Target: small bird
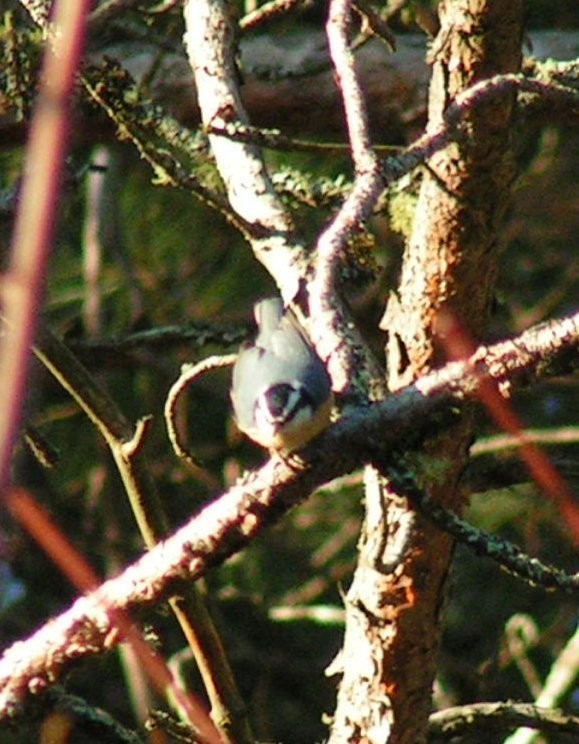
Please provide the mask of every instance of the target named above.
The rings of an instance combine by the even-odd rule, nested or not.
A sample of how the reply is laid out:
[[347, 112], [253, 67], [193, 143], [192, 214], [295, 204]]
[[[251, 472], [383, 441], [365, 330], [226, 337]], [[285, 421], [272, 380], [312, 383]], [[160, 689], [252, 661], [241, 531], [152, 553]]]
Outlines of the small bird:
[[300, 448], [317, 435], [328, 425], [333, 402], [330, 376], [291, 310], [285, 310], [280, 298], [268, 298], [257, 303], [253, 311], [259, 331], [255, 342], [243, 345], [233, 369], [231, 396], [236, 421], [240, 430], [263, 447], [276, 451], [288, 453]]

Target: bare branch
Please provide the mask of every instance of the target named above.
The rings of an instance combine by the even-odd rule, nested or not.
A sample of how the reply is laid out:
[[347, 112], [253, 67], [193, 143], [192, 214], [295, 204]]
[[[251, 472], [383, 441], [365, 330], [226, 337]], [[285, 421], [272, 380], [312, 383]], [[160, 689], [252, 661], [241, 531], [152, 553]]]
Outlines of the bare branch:
[[[336, 268], [344, 253], [348, 240], [368, 217], [385, 185], [377, 157], [371, 147], [367, 117], [363, 94], [355, 69], [348, 37], [351, 9], [349, 0], [332, 0], [327, 26], [327, 35], [346, 114], [349, 137], [356, 176], [353, 189], [328, 227], [319, 238], [316, 247], [316, 263], [314, 276], [309, 285], [309, 303], [311, 314], [317, 321], [312, 326], [312, 336], [318, 352], [327, 363], [335, 391], [345, 393], [352, 385], [359, 400], [367, 398], [372, 386], [379, 387], [383, 376], [367, 352], [365, 345], [349, 318], [336, 293]], [[380, 395], [375, 392], [374, 399]]]
[[[432, 714], [429, 720], [429, 735], [433, 742], [448, 741], [457, 736], [465, 737], [471, 740], [473, 736], [487, 738], [490, 731], [501, 732], [521, 725], [557, 736], [563, 736], [567, 734], [575, 740], [579, 734], [579, 718], [568, 715], [559, 710], [551, 710], [527, 703], [492, 703], [477, 703], [449, 708]], [[508, 741], [514, 744], [514, 738]]]
[[298, 9], [311, 4], [311, 0], [270, 0], [254, 10], [248, 13], [240, 20], [239, 24], [241, 31], [246, 31], [254, 28], [262, 24]]
[[71, 662], [106, 650], [118, 641], [113, 632], [108, 610], [130, 610], [142, 604], [149, 604], [172, 592], [183, 582], [190, 582], [253, 540], [255, 536], [323, 483], [358, 467], [372, 453], [386, 457], [400, 447], [417, 446], [428, 429], [429, 419], [439, 429], [449, 408], [475, 396], [481, 377], [471, 371], [474, 363], [488, 371], [495, 380], [523, 377], [525, 381], [556, 368], [556, 362], [576, 361], [579, 344], [579, 318], [578, 314], [530, 330], [515, 339], [480, 350], [473, 360], [452, 363], [424, 377], [420, 382], [372, 406], [354, 412], [329, 430], [303, 452], [304, 461], [302, 467], [274, 458], [205, 508], [172, 536], [155, 547], [119, 576], [104, 583], [94, 592], [77, 600], [70, 608], [27, 639], [9, 648], [0, 660], [0, 719], [11, 716], [28, 695], [42, 689], [46, 681], [58, 677]]
[[[535, 705], [540, 708], [547, 708], [557, 704], [569, 690], [576, 680], [579, 667], [579, 627], [562, 650], [552, 666], [544, 685], [535, 701]], [[529, 744], [534, 740], [533, 732], [523, 728], [514, 733], [504, 744]], [[519, 725], [526, 725], [522, 721]]]
[[[575, 426], [562, 426], [557, 428], [547, 429], [540, 429], [528, 428], [523, 431], [525, 441], [540, 444], [569, 444], [579, 442], [579, 427]], [[521, 448], [521, 437], [508, 434], [499, 434], [478, 439], [470, 449], [471, 456], [478, 456], [496, 452], [504, 449]]]
[[195, 365], [188, 364], [183, 366], [180, 376], [172, 386], [167, 396], [164, 408], [164, 414], [168, 435], [176, 455], [184, 460], [190, 465], [196, 469], [201, 466], [200, 462], [188, 451], [179, 434], [175, 420], [175, 413], [178, 401], [191, 384], [204, 374], [214, 369], [232, 365], [237, 358], [237, 354], [217, 357], [210, 357]]
[[[291, 219], [275, 193], [260, 152], [254, 145], [234, 142], [220, 135], [209, 135], [210, 143], [232, 207], [244, 220], [260, 230], [261, 237], [254, 236], [252, 244], [255, 254], [273, 276], [286, 302], [291, 301], [297, 294], [300, 280], [305, 274], [307, 259], [303, 246], [295, 236]], [[198, 99], [203, 121], [206, 126], [238, 122], [246, 126], [249, 121], [240, 97], [233, 41], [235, 32], [222, 0], [187, 0], [184, 9], [184, 17], [186, 26], [185, 43], [195, 78]]]
[[543, 587], [547, 589], [558, 589], [571, 592], [579, 592], [579, 574], [571, 575], [551, 565], [542, 562], [525, 554], [515, 545], [507, 541], [488, 534], [476, 528], [436, 502], [419, 487], [411, 475], [412, 469], [404, 467], [404, 462], [402, 458], [395, 466], [387, 466], [385, 475], [392, 480], [397, 492], [407, 497], [415, 507], [440, 529], [448, 533], [456, 540], [471, 549], [475, 554], [489, 557], [511, 573], [531, 585]]

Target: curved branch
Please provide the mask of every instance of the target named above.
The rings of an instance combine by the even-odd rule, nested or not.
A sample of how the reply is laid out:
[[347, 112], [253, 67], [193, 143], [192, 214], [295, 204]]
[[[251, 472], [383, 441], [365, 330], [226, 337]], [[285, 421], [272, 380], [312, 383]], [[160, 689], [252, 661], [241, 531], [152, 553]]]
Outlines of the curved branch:
[[195, 365], [189, 364], [183, 366], [179, 377], [171, 387], [167, 396], [164, 408], [164, 414], [167, 432], [175, 454], [196, 469], [201, 467], [199, 460], [190, 453], [181, 439], [175, 420], [175, 411], [181, 395], [185, 393], [189, 386], [203, 374], [214, 369], [232, 365], [237, 358], [237, 354], [216, 357], [212, 356]]
[[362, 89], [354, 64], [354, 58], [349, 46], [350, 0], [334, 0], [330, 5], [327, 33], [330, 50], [345, 111], [349, 138], [356, 175], [352, 190], [341, 206], [333, 220], [317, 240], [315, 271], [308, 288], [310, 312], [315, 321], [311, 326], [312, 338], [320, 355], [327, 363], [335, 391], [346, 393], [351, 387], [359, 402], [366, 400], [373, 385], [380, 389], [372, 398], [380, 397], [383, 375], [369, 353], [359, 333], [346, 312], [336, 293], [336, 270], [344, 254], [348, 241], [369, 217], [385, 185], [378, 158], [371, 146], [368, 118]]

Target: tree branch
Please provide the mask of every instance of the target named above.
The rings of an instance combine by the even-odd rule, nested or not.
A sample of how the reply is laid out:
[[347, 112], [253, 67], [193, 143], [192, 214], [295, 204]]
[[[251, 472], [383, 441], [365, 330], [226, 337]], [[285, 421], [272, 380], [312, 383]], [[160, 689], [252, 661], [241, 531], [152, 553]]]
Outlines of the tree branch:
[[[304, 247], [295, 233], [291, 218], [278, 198], [265, 167], [260, 151], [254, 145], [234, 142], [223, 136], [210, 134], [209, 139], [219, 172], [224, 182], [232, 208], [256, 229], [251, 242], [256, 257], [268, 270], [278, 285], [285, 301], [289, 302], [296, 296], [307, 266], [307, 258]], [[186, 27], [185, 42], [197, 89], [197, 96], [203, 122], [207, 126], [223, 123], [250, 124], [242, 102], [238, 84], [239, 77], [235, 59], [234, 28], [222, 0], [187, 0], [184, 7], [184, 16]]]
[[[535, 704], [539, 709], [550, 707], [559, 703], [562, 697], [570, 690], [576, 679], [579, 666], [579, 627], [574, 633], [560, 653], [552, 666], [542, 689], [536, 697]], [[529, 744], [534, 738], [533, 733], [524, 727], [514, 733], [504, 744]], [[519, 724], [525, 726], [524, 721]]]
[[493, 703], [477, 703], [449, 708], [432, 714], [429, 720], [429, 738], [434, 742], [448, 741], [457, 736], [470, 740], [474, 737], [488, 738], [490, 731], [499, 732], [511, 729], [517, 726], [524, 726], [560, 737], [566, 734], [575, 741], [579, 733], [579, 718], [568, 715], [558, 710], [551, 710], [527, 703]]
[[116, 641], [109, 610], [130, 611], [141, 605], [153, 603], [175, 591], [181, 584], [196, 579], [250, 542], [263, 530], [323, 483], [358, 467], [374, 454], [386, 458], [400, 447], [417, 447], [428, 432], [456, 419], [456, 406], [475, 398], [483, 371], [497, 381], [529, 381], [535, 377], [567, 369], [576, 364], [579, 341], [579, 314], [528, 330], [515, 339], [480, 349], [469, 361], [452, 363], [425, 376], [419, 382], [375, 405], [357, 410], [332, 427], [302, 453], [303, 465], [273, 459], [207, 506], [172, 536], [158, 545], [118, 576], [104, 583], [95, 591], [79, 599], [65, 612], [53, 619], [31, 636], [7, 649], [0, 661], [0, 720], [13, 715], [26, 698], [63, 673], [72, 662], [108, 650]]
[[372, 396], [375, 400], [383, 391], [383, 376], [339, 298], [337, 291], [337, 268], [344, 255], [348, 241], [369, 217], [385, 185], [378, 159], [371, 147], [367, 115], [362, 89], [354, 65], [354, 58], [349, 48], [348, 37], [351, 10], [349, 0], [332, 0], [327, 26], [328, 40], [346, 115], [350, 143], [355, 170], [354, 186], [334, 218], [318, 239], [315, 252], [316, 258], [314, 275], [308, 285], [310, 312], [316, 322], [311, 326], [311, 334], [320, 356], [327, 364], [334, 390], [346, 395], [350, 389], [359, 402], [367, 399], [373, 386], [380, 389]]
[[570, 575], [551, 565], [543, 563], [525, 554], [515, 545], [507, 541], [479, 530], [436, 502], [420, 488], [412, 475], [412, 468], [404, 468], [404, 459], [394, 465], [387, 465], [384, 473], [392, 482], [397, 492], [406, 496], [415, 507], [441, 530], [451, 535], [456, 541], [461, 543], [478, 555], [488, 557], [495, 561], [509, 572], [531, 585], [540, 586], [546, 589], [557, 589], [574, 593], [579, 593], [579, 574]]

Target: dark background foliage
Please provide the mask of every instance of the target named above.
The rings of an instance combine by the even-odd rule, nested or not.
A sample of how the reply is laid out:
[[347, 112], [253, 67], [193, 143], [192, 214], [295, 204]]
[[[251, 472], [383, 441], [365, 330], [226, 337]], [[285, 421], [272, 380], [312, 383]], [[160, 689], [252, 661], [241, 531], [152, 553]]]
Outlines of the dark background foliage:
[[[115, 143], [96, 133], [76, 132], [51, 260], [44, 320], [61, 335], [132, 420], [151, 413], [155, 419], [147, 447], [153, 474], [174, 527], [265, 456], [237, 434], [231, 422], [227, 372], [214, 373], [193, 386], [179, 415], [189, 446], [206, 466], [202, 475], [177, 462], [166, 438], [162, 415], [164, 399], [182, 363], [233, 350], [250, 326], [252, 302], [275, 289], [240, 237], [222, 218], [184, 192], [153, 183], [151, 171], [126, 143]], [[341, 592], [348, 584], [355, 557], [361, 490], [354, 478], [317, 493], [279, 525], [211, 575], [204, 584], [260, 739], [311, 743], [326, 735], [320, 713], [334, 709], [335, 685], [323, 672], [340, 648], [342, 632], [339, 622], [310, 619], [279, 620], [279, 608], [341, 607]], [[543, 680], [577, 621], [574, 601], [528, 588], [460, 547], [456, 554], [435, 699], [442, 706], [480, 700], [531, 699], [533, 679]], [[521, 153], [526, 165], [503, 232], [499, 286], [489, 339], [506, 337], [540, 320], [573, 311], [579, 291], [577, 172], [579, 165], [578, 131], [544, 122]], [[27, 420], [57, 452], [56, 465], [47, 471], [21, 442], [14, 467], [16, 481], [30, 487], [73, 543], [103, 576], [116, 572], [144, 549], [113, 464], [97, 433], [55, 381], [38, 364], [29, 393]], [[474, 493], [468, 515], [479, 527], [508, 536], [532, 554], [572, 570], [575, 556], [556, 509], [529, 480], [511, 448], [473, 457], [463, 485]], [[3, 570], [0, 618], [0, 647], [21, 638], [72, 602], [76, 592], [21, 529], [3, 519], [1, 554]], [[383, 341], [374, 328], [399, 265], [401, 240], [378, 215], [372, 225], [375, 277], [348, 288], [356, 313], [378, 351]], [[66, 687], [133, 726], [125, 682], [115, 654], [83, 664], [65, 681]], [[516, 408], [527, 426], [554, 430], [576, 424], [578, 401], [576, 382], [553, 380], [515, 397]], [[108, 206], [101, 218], [102, 258], [96, 287], [87, 284], [86, 268], [89, 168], [105, 147], [110, 163], [105, 175]], [[126, 348], [93, 344], [97, 340], [118, 340], [143, 330], [205, 323], [223, 335], [235, 333], [236, 342], [201, 345], [181, 340]], [[134, 11], [119, 18], [107, 33], [166, 35], [166, 45], [180, 44], [179, 12], [154, 17]], [[271, 166], [299, 168], [311, 177], [335, 178], [348, 167], [345, 157], [271, 154]], [[528, 21], [535, 27], [577, 29], [577, 3], [529, 2]], [[140, 617], [168, 659], [184, 645], [167, 611], [159, 608]], [[7, 194], [22, 172], [22, 145], [8, 136], [0, 151], [0, 186]], [[570, 481], [577, 482], [577, 431], [573, 443], [550, 446], [551, 457]], [[331, 212], [299, 207], [299, 218], [312, 234]], [[31, 741], [29, 726], [0, 734], [6, 744]], [[526, 633], [533, 635], [520, 660], [515, 659], [514, 643]], [[1, 214], [1, 243], [3, 251], [10, 235], [10, 214]], [[479, 436], [497, 433], [485, 414], [480, 413]], [[99, 301], [100, 312], [87, 323], [87, 302]], [[313, 12], [299, 22], [321, 23]], [[400, 16], [394, 25], [404, 32], [408, 27]], [[576, 689], [565, 703], [577, 707]], [[77, 731], [71, 741], [91, 741]], [[203, 695], [193, 669], [190, 678]]]

